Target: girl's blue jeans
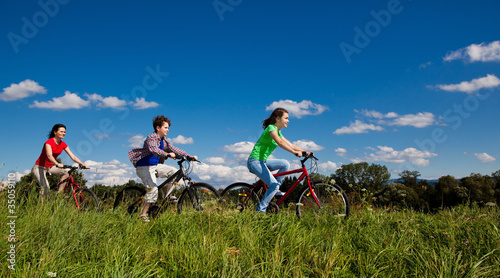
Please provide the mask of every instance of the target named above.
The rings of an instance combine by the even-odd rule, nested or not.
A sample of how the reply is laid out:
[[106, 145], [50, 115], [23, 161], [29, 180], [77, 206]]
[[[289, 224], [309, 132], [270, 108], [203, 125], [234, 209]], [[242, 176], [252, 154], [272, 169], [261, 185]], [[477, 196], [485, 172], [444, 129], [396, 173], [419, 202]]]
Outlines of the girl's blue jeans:
[[268, 187], [268, 189], [265, 193], [260, 203], [255, 210], [265, 212], [269, 203], [278, 191], [283, 179], [283, 176], [275, 178], [271, 172], [272, 171], [278, 170], [278, 174], [289, 170], [290, 166], [289, 162], [287, 160], [279, 159], [270, 159], [266, 161], [262, 161], [249, 157], [247, 164], [249, 171], [253, 173], [261, 179]]

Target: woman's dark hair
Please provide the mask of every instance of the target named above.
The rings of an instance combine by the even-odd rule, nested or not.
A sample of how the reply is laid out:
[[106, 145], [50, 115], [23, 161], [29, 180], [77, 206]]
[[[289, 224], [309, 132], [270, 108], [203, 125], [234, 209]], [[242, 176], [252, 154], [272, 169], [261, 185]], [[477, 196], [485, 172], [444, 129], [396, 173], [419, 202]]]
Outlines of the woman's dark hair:
[[284, 113], [288, 113], [288, 111], [286, 109], [282, 108], [276, 108], [268, 118], [263, 121], [263, 123], [262, 127], [265, 129], [271, 124], [275, 125], [277, 117], [282, 117]]
[[169, 128], [171, 126], [171, 122], [170, 122], [169, 118], [162, 115], [159, 115], [153, 119], [153, 125], [155, 133], [156, 131], [156, 127], [162, 127], [165, 122], [169, 124]]
[[49, 140], [50, 138], [54, 138], [55, 136], [55, 134], [54, 133], [58, 131], [59, 127], [60, 129], [61, 127], [66, 129], [66, 126], [63, 124], [58, 124], [54, 125], [52, 129], [48, 135]]

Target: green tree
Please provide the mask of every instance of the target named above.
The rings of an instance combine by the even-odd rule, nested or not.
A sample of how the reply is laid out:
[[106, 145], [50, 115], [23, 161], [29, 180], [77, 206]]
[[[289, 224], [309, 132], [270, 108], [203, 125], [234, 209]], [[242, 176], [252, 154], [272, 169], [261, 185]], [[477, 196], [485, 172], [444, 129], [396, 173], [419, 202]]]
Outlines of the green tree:
[[459, 181], [452, 176], [449, 175], [440, 177], [436, 185], [436, 194], [440, 200], [440, 207], [450, 207], [467, 202], [468, 198], [468, 189], [461, 186]]
[[422, 175], [418, 172], [420, 171], [415, 171], [403, 170], [399, 175], [400, 177], [399, 182], [409, 187], [414, 188], [417, 186], [417, 181], [419, 176], [421, 176]]
[[390, 175], [387, 167], [375, 164], [370, 165], [364, 161], [360, 163], [354, 163], [342, 165], [339, 169], [336, 170], [335, 174], [330, 176], [336, 181], [336, 183], [346, 191], [352, 204], [362, 204], [371, 203], [371, 198], [373, 194], [383, 188], [383, 185], [389, 181]]
[[390, 183], [380, 191], [374, 195], [374, 204], [381, 206], [396, 207], [405, 208], [409, 207], [414, 208], [418, 208], [420, 205], [419, 198], [415, 191], [411, 188], [403, 184], [399, 183]]
[[335, 179], [338, 184], [346, 191], [359, 191], [363, 188], [371, 192], [374, 192], [380, 189], [383, 185], [389, 181], [390, 177], [387, 167], [376, 164], [369, 164], [365, 162], [355, 163], [342, 165], [331, 177]]
[[462, 186], [468, 189], [469, 193], [469, 199], [471, 203], [475, 202], [480, 205], [484, 205], [489, 202], [495, 202], [495, 192], [494, 188], [495, 184], [494, 179], [488, 176], [484, 176], [480, 174], [473, 173], [468, 177], [463, 178], [460, 182]]
[[492, 177], [494, 181], [495, 185], [494, 191], [495, 189], [495, 197], [497, 206], [500, 206], [500, 170], [497, 171], [493, 173], [492, 172]]

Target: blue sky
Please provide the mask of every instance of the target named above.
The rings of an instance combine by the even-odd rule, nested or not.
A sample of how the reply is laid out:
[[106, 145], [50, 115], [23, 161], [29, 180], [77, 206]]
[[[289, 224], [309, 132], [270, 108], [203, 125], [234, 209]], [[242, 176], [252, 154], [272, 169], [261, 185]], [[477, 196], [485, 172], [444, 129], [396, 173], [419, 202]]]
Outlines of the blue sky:
[[[459, 178], [475, 173], [487, 175], [500, 169], [499, 156], [500, 45], [498, 12], [500, 5], [499, 1], [455, 1], [451, 3], [431, 1], [256, 1], [235, 0], [195, 1], [91, 1], [43, 0], [39, 1], [3, 1], [0, 5], [0, 56], [2, 63], [0, 85], [1, 140], [0, 179], [6, 180], [8, 172], [28, 173], [39, 155], [48, 132], [55, 123], [64, 123], [67, 127], [66, 142], [74, 153], [94, 169], [84, 172], [90, 183], [121, 184], [137, 177], [126, 152], [141, 143], [152, 130], [152, 117], [163, 114], [173, 121], [168, 137], [175, 145], [200, 158], [205, 163], [195, 167], [192, 177], [221, 187], [236, 181], [253, 181], [254, 177], [246, 169], [245, 160], [262, 131], [261, 122], [276, 107], [287, 107], [291, 117], [289, 127], [282, 132], [288, 140], [316, 153], [320, 161], [320, 173], [330, 174], [343, 164], [364, 161], [388, 166], [394, 179], [401, 170], [419, 171], [422, 178], [435, 179], [447, 174]], [[289, 153], [277, 149], [273, 157], [287, 159], [297, 166], [299, 162]], [[69, 156], [62, 154], [63, 162], [70, 163]]]

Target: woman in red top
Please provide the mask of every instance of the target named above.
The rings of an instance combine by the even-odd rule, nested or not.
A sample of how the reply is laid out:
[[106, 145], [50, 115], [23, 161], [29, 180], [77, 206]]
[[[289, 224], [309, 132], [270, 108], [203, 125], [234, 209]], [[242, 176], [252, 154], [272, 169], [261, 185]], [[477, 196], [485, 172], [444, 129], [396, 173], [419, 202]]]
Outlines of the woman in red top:
[[[53, 175], [61, 176], [61, 181], [65, 180], [68, 176], [69, 169], [62, 169], [64, 164], [57, 162], [56, 158], [61, 154], [63, 150], [67, 153], [72, 160], [86, 168], [88, 168], [88, 166], [81, 162], [70, 150], [66, 143], [62, 141], [66, 134], [66, 127], [62, 124], [55, 124], [53, 127], [49, 135], [49, 139], [45, 142], [40, 156], [37, 160], [36, 163], [32, 169], [32, 172], [35, 176], [41, 188], [40, 197], [45, 196], [48, 194], [50, 187], [46, 176], [48, 172]], [[60, 183], [59, 189], [59, 193], [63, 191], [67, 183], [68, 182]]]

